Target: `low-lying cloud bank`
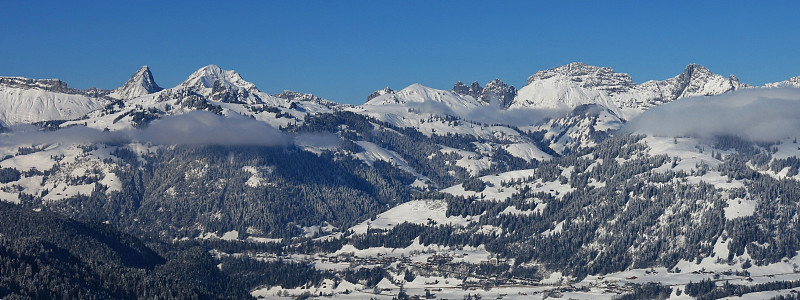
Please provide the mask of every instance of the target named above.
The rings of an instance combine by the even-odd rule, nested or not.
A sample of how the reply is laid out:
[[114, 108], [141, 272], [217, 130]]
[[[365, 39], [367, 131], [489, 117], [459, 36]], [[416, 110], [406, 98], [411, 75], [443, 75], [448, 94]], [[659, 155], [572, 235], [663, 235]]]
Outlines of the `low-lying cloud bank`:
[[269, 146], [284, 146], [291, 143], [291, 139], [280, 131], [263, 122], [240, 116], [222, 117], [209, 112], [201, 111], [194, 111], [182, 115], [168, 116], [158, 120], [154, 120], [147, 128], [139, 130], [127, 130], [108, 132], [82, 126], [74, 126], [53, 131], [42, 131], [31, 125], [13, 127], [10, 134], [0, 137], [0, 145], [46, 144], [51, 143], [122, 143], [133, 142], [148, 143], [158, 145], [246, 145]]
[[169, 145], [173, 144], [186, 145], [255, 145], [268, 146], [287, 145], [290, 140], [279, 130], [263, 122], [237, 115], [226, 117], [219, 116], [209, 112], [201, 111], [194, 111], [185, 114], [167, 117], [162, 119], [153, 121], [145, 130], [131, 131], [133, 140], [160, 145]]
[[693, 97], [681, 99], [650, 109], [627, 123], [623, 131], [663, 136], [684, 136], [704, 138], [726, 135], [732, 135], [759, 142], [774, 141], [789, 137], [800, 136], [800, 89], [787, 88], [783, 89], [749, 89], [711, 97]]
[[465, 108], [457, 112], [452, 109], [443, 103], [434, 101], [427, 101], [423, 102], [412, 102], [404, 104], [410, 109], [423, 113], [441, 114], [460, 117], [465, 120], [486, 124], [494, 124], [514, 126], [520, 127], [539, 124], [550, 118], [554, 118], [566, 115], [569, 111], [549, 109], [532, 109], [524, 108], [504, 109], [494, 105], [484, 106], [480, 106], [469, 109]]
[[514, 126], [520, 127], [539, 124], [550, 118], [555, 118], [560, 117], [569, 113], [568, 111], [545, 109], [529, 109], [525, 108], [503, 109], [499, 107], [490, 106], [479, 107], [470, 111], [464, 118], [465, 119], [486, 124], [496, 124]]

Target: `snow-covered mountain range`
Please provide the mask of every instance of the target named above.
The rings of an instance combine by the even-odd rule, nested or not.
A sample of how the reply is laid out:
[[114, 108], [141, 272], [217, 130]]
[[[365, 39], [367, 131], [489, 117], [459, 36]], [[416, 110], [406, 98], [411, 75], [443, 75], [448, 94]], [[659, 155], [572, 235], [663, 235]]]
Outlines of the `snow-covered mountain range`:
[[582, 63], [573, 63], [552, 69], [538, 72], [528, 78], [528, 84], [520, 90], [511, 107], [533, 107], [563, 109], [570, 109], [583, 104], [600, 104], [618, 113], [624, 119], [630, 119], [650, 107], [690, 96], [705, 96], [716, 95], [748, 87], [750, 86], [740, 83], [734, 75], [727, 78], [713, 73], [703, 66], [692, 64], [688, 65], [684, 72], [672, 78], [661, 81], [649, 81], [636, 85], [628, 74], [616, 72], [610, 68], [590, 66]]
[[[248, 287], [254, 296], [312, 293], [363, 298], [404, 288], [418, 294], [435, 290], [451, 298], [461, 298], [477, 288], [493, 288], [498, 297], [539, 293], [556, 296], [563, 292], [578, 298], [610, 298], [652, 281], [664, 283], [659, 293], [688, 293], [690, 283], [711, 278], [741, 282], [754, 278], [762, 283], [799, 278], [798, 207], [800, 152], [791, 129], [777, 141], [755, 143], [737, 136], [712, 136], [628, 134], [620, 129], [661, 110], [686, 112], [676, 105], [704, 100], [706, 112], [731, 104], [741, 106], [735, 116], [752, 108], [750, 98], [779, 97], [778, 106], [796, 102], [800, 77], [755, 88], [693, 64], [671, 79], [635, 84], [629, 75], [607, 68], [574, 63], [534, 73], [520, 90], [497, 79], [484, 84], [458, 82], [448, 91], [415, 84], [395, 91], [388, 87], [370, 94], [362, 105], [339, 104], [308, 93], [289, 91], [268, 95], [236, 72], [209, 64], [172, 88], [160, 88], [147, 66], [141, 68], [123, 85], [113, 90], [76, 90], [58, 80], [0, 77], [0, 126], [0, 155], [0, 199], [34, 210], [48, 210], [183, 244], [201, 240], [216, 258], [309, 262], [322, 282], [284, 286], [257, 284]], [[791, 113], [781, 113], [760, 131], [800, 124]], [[222, 135], [245, 137], [232, 141]]]
[[[686, 97], [716, 95], [753, 86], [741, 82], [734, 76], [725, 77], [714, 73], [701, 65], [689, 64], [683, 72], [669, 79], [635, 84], [630, 76], [607, 67], [597, 67], [577, 62], [546, 70], [535, 72], [519, 90], [496, 79], [482, 86], [477, 82], [468, 85], [458, 81], [450, 91], [438, 90], [417, 84], [395, 91], [387, 87], [368, 96], [364, 108], [399, 105], [466, 118], [474, 109], [488, 106], [507, 110], [522, 109], [547, 109], [568, 111], [585, 104], [601, 105], [614, 113], [622, 120], [628, 120], [650, 107]], [[0, 124], [9, 125], [44, 121], [78, 119], [116, 100], [133, 100], [132, 103], [142, 103], [141, 99], [157, 95], [163, 102], [166, 93], [168, 98], [187, 97], [195, 93], [216, 102], [287, 107], [290, 102], [313, 103], [329, 108], [349, 109], [350, 105], [343, 105], [311, 95], [288, 91], [278, 95], [269, 95], [259, 90], [253, 83], [246, 81], [235, 71], [226, 71], [213, 64], [198, 70], [177, 86], [166, 90], [158, 86], [149, 68], [145, 66], [136, 71], [125, 84], [111, 91], [95, 89], [79, 90], [68, 88], [65, 83], [56, 79], [37, 80], [18, 77], [0, 77]], [[800, 87], [800, 76], [783, 81], [764, 85], [764, 87]]]
[[[426, 135], [459, 134], [483, 138], [499, 138], [518, 145], [525, 145], [523, 152], [567, 153], [594, 144], [589, 136], [619, 128], [626, 122], [652, 107], [685, 97], [717, 95], [754, 86], [742, 83], [734, 76], [725, 77], [714, 73], [701, 65], [689, 64], [682, 73], [668, 79], [635, 84], [629, 75], [616, 72], [611, 68], [572, 63], [547, 70], [535, 72], [519, 90], [496, 78], [482, 86], [477, 82], [467, 85], [459, 81], [449, 90], [441, 90], [414, 84], [400, 90], [385, 88], [372, 93], [362, 105], [339, 104], [310, 94], [288, 91], [273, 95], [260, 91], [254, 84], [243, 79], [237, 72], [210, 65], [200, 68], [175, 87], [164, 89], [157, 84], [149, 68], [144, 66], [135, 72], [125, 84], [111, 91], [98, 89], [80, 90], [68, 88], [65, 82], [54, 79], [39, 80], [14, 77], [0, 77], [0, 126], [58, 120], [62, 126], [82, 125], [103, 130], [116, 130], [146, 126], [149, 121], [194, 110], [204, 110], [223, 115], [237, 114], [251, 117], [277, 127], [303, 123], [306, 115], [324, 112], [349, 111], [405, 128], [412, 128]], [[765, 88], [800, 86], [799, 76], [785, 81], [767, 84]], [[536, 148], [524, 135], [533, 132], [546, 132]], [[572, 110], [587, 105], [594, 107], [570, 114]]]

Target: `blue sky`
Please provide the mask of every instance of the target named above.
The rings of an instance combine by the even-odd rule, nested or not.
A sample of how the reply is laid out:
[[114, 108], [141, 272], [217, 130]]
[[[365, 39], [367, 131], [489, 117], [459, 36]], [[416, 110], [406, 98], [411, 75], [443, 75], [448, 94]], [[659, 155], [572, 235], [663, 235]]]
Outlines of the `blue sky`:
[[457, 81], [485, 83], [497, 77], [519, 88], [533, 72], [576, 61], [607, 67], [630, 74], [636, 82], [665, 79], [679, 74], [688, 63], [699, 63], [722, 75], [736, 74], [743, 83], [762, 84], [800, 75], [799, 2], [687, 1], [492, 1], [82, 1], [78, 3], [0, 0], [0, 75], [39, 78], [60, 78], [75, 88], [114, 88], [124, 83], [140, 65], [150, 65], [158, 84], [165, 87], [175, 86], [200, 67], [211, 64], [238, 71], [265, 92], [276, 93], [286, 89], [312, 93], [342, 103], [361, 103], [370, 92], [388, 86], [397, 89], [416, 83], [447, 90]]

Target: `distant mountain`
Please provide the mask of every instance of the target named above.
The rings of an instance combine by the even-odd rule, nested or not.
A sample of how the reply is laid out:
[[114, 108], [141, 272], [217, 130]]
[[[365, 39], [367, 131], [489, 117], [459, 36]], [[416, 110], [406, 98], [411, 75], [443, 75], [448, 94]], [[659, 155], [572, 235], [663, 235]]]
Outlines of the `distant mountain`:
[[141, 96], [154, 93], [164, 89], [157, 85], [148, 66], [143, 66], [133, 74], [129, 80], [122, 86], [112, 91], [108, 96], [113, 98], [122, 99], [132, 99]]
[[[343, 105], [304, 92], [265, 93], [234, 71], [211, 65], [199, 69], [175, 87], [160, 89], [145, 66], [115, 91], [70, 89], [63, 81], [0, 77], [0, 110], [4, 124], [35, 123], [45, 129], [25, 131], [5, 127], [0, 134], [0, 199], [17, 204], [0, 206], [0, 297], [59, 298], [219, 298], [244, 298], [239, 283], [258, 297], [319, 297], [348, 294], [350, 298], [391, 297], [451, 289], [440, 296], [461, 297], [479, 288], [485, 297], [529, 293], [552, 297], [609, 298], [641, 288], [648, 281], [665, 283], [627, 298], [666, 298], [672, 290], [699, 296], [695, 283], [707, 279], [741, 282], [754, 278], [770, 285], [800, 268], [798, 212], [800, 193], [800, 151], [792, 134], [778, 142], [756, 143], [733, 136], [650, 136], [628, 131], [631, 119], [660, 104], [664, 110], [693, 100], [671, 101], [697, 96], [726, 101], [722, 94], [753, 87], [693, 64], [671, 79], [634, 84], [630, 76], [607, 68], [574, 63], [534, 73], [520, 90], [497, 79], [484, 84], [457, 82], [450, 91], [414, 84], [399, 90], [387, 88], [372, 93], [362, 105]], [[244, 137], [244, 142], [182, 142], [183, 134], [165, 133], [165, 124], [182, 127], [185, 135]], [[755, 291], [757, 285], [715, 288], [705, 280], [708, 297]], [[764, 87], [795, 87], [798, 77]], [[252, 144], [248, 141], [269, 137], [281, 143]], [[772, 286], [784, 289], [800, 286], [795, 282]]]
[[399, 91], [391, 91], [375, 97], [363, 105], [366, 106], [384, 106], [389, 105], [398, 106], [407, 106], [416, 109], [434, 111], [441, 113], [452, 115], [465, 115], [471, 110], [485, 105], [485, 103], [479, 101], [471, 96], [459, 94], [452, 91], [447, 91], [435, 89], [418, 84], [413, 84]]
[[504, 83], [499, 79], [495, 79], [488, 83], [482, 88], [478, 82], [473, 82], [469, 87], [460, 81], [456, 83], [452, 89], [452, 91], [460, 95], [470, 96], [482, 102], [495, 105], [501, 108], [508, 108], [517, 92], [516, 88], [513, 87]]
[[612, 68], [591, 66], [581, 63], [572, 63], [560, 67], [537, 72], [528, 79], [528, 84], [521, 89], [511, 105], [511, 108], [520, 107], [568, 110], [583, 104], [598, 104], [607, 107], [624, 119], [629, 119], [652, 106], [691, 96], [707, 96], [720, 94], [751, 86], [739, 82], [735, 76], [725, 77], [713, 73], [703, 66], [691, 64], [686, 67], [683, 73], [664, 81], [650, 81], [636, 85], [628, 74], [615, 72]]
[[765, 87], [770, 88], [783, 88], [787, 87], [800, 88], [800, 76], [796, 76], [784, 81], [772, 83], [765, 84]]
[[262, 102], [259, 92], [254, 84], [246, 81], [235, 71], [229, 70], [223, 70], [219, 67], [215, 65], [209, 65], [196, 71], [174, 89], [188, 89], [215, 101], [235, 103], [257, 104]]
[[272, 96], [279, 98], [289, 100], [291, 106], [291, 103], [302, 102], [314, 103], [322, 105], [331, 108], [335, 106], [339, 106], [340, 104], [334, 102], [317, 96], [312, 94], [293, 91], [288, 90], [284, 90], [281, 94], [275, 94]]
[[366, 101], [368, 102], [374, 98], [378, 96], [379, 96], [393, 92], [393, 90], [387, 86], [384, 89], [378, 90], [374, 92], [367, 96]]
[[94, 89], [85, 91], [69, 88], [66, 83], [56, 79], [44, 79], [40, 80], [17, 77], [0, 77], [0, 126], [56, 120], [68, 120], [80, 118], [92, 111], [101, 108], [106, 101], [97, 97], [107, 92]]

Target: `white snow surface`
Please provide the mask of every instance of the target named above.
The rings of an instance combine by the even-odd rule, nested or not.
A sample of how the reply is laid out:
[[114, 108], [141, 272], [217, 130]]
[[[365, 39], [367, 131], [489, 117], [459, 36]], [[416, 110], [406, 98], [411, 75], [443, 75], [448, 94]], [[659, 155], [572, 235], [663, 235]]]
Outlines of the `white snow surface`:
[[112, 91], [108, 96], [117, 99], [131, 99], [155, 92], [162, 89], [153, 81], [152, 75], [150, 72], [149, 67], [143, 65], [124, 85]]
[[431, 112], [440, 114], [444, 114], [464, 116], [474, 109], [486, 105], [470, 96], [459, 95], [451, 91], [438, 90], [418, 84], [413, 84], [401, 90], [381, 95], [372, 99], [362, 106], [369, 107], [390, 105], [399, 105], [405, 108], [416, 109], [420, 111]]
[[83, 95], [59, 93], [34, 88], [28, 89], [0, 85], [0, 124], [5, 126], [24, 123], [30, 123], [53, 120], [69, 120], [79, 118], [94, 110], [101, 108], [103, 105], [102, 101], [95, 98], [91, 98]]
[[393, 208], [376, 216], [375, 220], [367, 220], [351, 228], [355, 234], [362, 234], [367, 232], [367, 229], [381, 229], [388, 230], [399, 224], [406, 222], [416, 224], [427, 224], [432, 221], [438, 224], [448, 224], [464, 226], [471, 222], [472, 218], [466, 218], [459, 216], [446, 216], [447, 202], [443, 200], [415, 200], [404, 203]]
[[355, 154], [354, 156], [372, 166], [373, 163], [378, 160], [390, 163], [395, 165], [399, 168], [413, 175], [424, 182], [429, 182], [429, 179], [412, 168], [404, 158], [394, 151], [385, 149], [373, 143], [365, 141], [356, 141], [355, 143], [362, 147], [364, 151]]
[[729, 220], [740, 217], [744, 217], [751, 216], [754, 214], [757, 203], [757, 201], [755, 200], [744, 199], [738, 198], [726, 200], [728, 206], [724, 208], [724, 214], [726, 219]]
[[581, 63], [571, 63], [551, 69], [537, 72], [528, 79], [528, 84], [520, 89], [510, 108], [544, 108], [562, 110], [569, 110], [583, 104], [599, 104], [609, 109], [622, 118], [628, 120], [650, 107], [685, 97], [696, 96], [717, 95], [749, 86], [741, 83], [733, 76], [727, 78], [713, 73], [705, 67], [693, 64], [688, 65], [682, 74], [663, 81], [648, 81], [637, 86], [628, 74], [614, 72], [612, 68], [591, 66]]

